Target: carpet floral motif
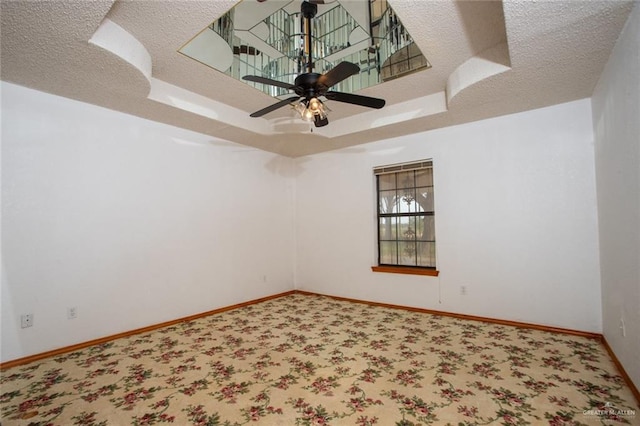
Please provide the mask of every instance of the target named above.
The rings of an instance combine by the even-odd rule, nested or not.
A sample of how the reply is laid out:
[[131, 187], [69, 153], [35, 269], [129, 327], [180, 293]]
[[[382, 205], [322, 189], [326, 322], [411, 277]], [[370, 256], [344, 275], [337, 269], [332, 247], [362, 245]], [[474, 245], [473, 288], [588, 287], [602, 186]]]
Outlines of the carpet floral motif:
[[280, 425], [540, 425], [639, 424], [640, 416], [634, 398], [598, 340], [341, 301], [319, 296], [291, 295], [141, 334], [3, 371], [0, 376], [1, 425], [178, 425], [235, 426], [249, 424]]

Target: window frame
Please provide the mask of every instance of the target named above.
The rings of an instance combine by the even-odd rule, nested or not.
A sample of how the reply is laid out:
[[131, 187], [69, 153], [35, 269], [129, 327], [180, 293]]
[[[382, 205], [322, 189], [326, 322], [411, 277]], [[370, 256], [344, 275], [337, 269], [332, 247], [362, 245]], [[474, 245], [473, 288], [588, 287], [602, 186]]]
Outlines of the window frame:
[[[433, 240], [428, 240], [434, 244], [434, 252], [435, 259], [432, 266], [421, 266], [417, 265], [417, 246], [418, 240], [413, 240], [416, 244], [416, 265], [405, 265], [397, 263], [381, 263], [381, 239], [380, 224], [381, 218], [398, 218], [406, 217], [421, 218], [427, 216], [431, 216], [435, 220], [435, 185], [433, 171], [433, 159], [422, 160], [376, 167], [373, 170], [375, 182], [376, 200], [376, 224], [377, 246], [376, 248], [377, 264], [372, 267], [372, 271], [379, 272], [435, 276], [440, 275], [437, 266], [438, 256], [437, 256], [435, 232], [435, 223], [433, 230]], [[434, 203], [432, 211], [424, 211], [388, 213], [381, 213], [380, 208], [381, 198], [380, 175], [394, 174], [396, 181], [394, 187], [396, 191], [402, 188], [398, 183], [399, 173], [412, 172], [421, 171], [419, 170], [431, 169], [431, 189], [434, 199]], [[420, 188], [416, 184], [416, 178], [414, 173], [414, 180], [413, 185], [410, 189], [414, 189]], [[396, 235], [394, 240], [383, 240], [386, 241], [393, 241], [400, 242], [403, 240]]]

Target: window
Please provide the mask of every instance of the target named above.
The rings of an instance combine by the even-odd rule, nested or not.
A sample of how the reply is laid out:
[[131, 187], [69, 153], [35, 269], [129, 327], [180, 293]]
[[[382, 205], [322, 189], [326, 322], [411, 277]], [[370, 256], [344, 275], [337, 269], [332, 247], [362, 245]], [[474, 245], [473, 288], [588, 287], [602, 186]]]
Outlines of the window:
[[[427, 275], [437, 275], [436, 265], [434, 193], [432, 160], [424, 160], [419, 162], [381, 167], [374, 169], [377, 191], [378, 247], [378, 264], [381, 268], [374, 267], [374, 271], [391, 272], [422, 273], [415, 270], [423, 269]], [[391, 270], [385, 266], [397, 267], [397, 270]], [[414, 272], [403, 271], [399, 268], [405, 268]]]

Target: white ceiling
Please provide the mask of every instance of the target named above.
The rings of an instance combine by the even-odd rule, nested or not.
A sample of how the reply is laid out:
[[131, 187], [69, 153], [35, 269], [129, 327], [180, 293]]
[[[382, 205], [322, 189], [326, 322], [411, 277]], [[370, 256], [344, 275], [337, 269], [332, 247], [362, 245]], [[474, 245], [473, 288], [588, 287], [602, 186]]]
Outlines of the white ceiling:
[[[556, 104], [590, 96], [634, 2], [630, 1], [510, 1], [388, 0], [430, 63], [433, 68], [362, 90], [359, 94], [387, 99], [387, 104], [381, 111], [328, 101], [330, 125], [310, 131], [309, 124], [295, 118], [288, 107], [259, 118], [250, 118], [248, 114], [276, 101], [246, 84], [187, 58], [176, 51], [201, 30], [236, 4], [235, 0], [186, 1], [182, 0], [128, 1], [116, 0], [41, 1], [1, 0], [1, 78], [5, 81], [135, 115], [288, 156], [295, 157]], [[244, 0], [258, 7], [269, 2], [290, 0]]]

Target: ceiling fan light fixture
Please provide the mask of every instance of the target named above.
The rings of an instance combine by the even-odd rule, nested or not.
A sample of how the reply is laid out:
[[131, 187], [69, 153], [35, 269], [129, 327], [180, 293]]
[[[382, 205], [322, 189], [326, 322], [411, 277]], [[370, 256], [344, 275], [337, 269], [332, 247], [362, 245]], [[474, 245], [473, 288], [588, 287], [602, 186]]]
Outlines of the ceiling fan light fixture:
[[314, 97], [309, 100], [309, 104], [308, 106], [309, 110], [313, 112], [314, 114], [318, 114], [322, 107], [322, 103], [316, 98]]
[[303, 120], [308, 121], [313, 121], [314, 115], [312, 111], [307, 108], [308, 109], [305, 109], [302, 116]]
[[302, 100], [296, 105], [295, 109], [303, 120], [311, 122], [312, 121], [316, 122], [317, 121], [326, 119], [326, 112], [323, 103], [317, 98], [314, 97], [308, 100]]
[[301, 100], [295, 105], [294, 109], [296, 112], [300, 117], [304, 117], [304, 113], [307, 108], [306, 105], [305, 100]]

